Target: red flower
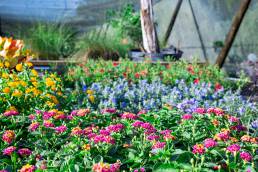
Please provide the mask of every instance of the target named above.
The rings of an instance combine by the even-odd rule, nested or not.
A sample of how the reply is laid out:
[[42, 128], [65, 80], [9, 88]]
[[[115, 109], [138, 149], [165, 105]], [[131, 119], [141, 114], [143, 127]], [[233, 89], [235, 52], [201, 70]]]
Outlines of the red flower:
[[216, 83], [215, 86], [215, 91], [217, 91], [223, 88], [222, 85], [221, 85], [218, 83]]
[[200, 81], [198, 78], [194, 80], [194, 84], [198, 84]]
[[139, 79], [140, 78], [140, 74], [139, 73], [135, 73], [135, 78]]
[[119, 65], [119, 63], [117, 62], [113, 62], [113, 66], [115, 67]]
[[194, 75], [195, 73], [192, 65], [189, 65], [187, 68], [187, 70], [190, 74]]
[[127, 78], [127, 73], [124, 72], [123, 74], [124, 78]]

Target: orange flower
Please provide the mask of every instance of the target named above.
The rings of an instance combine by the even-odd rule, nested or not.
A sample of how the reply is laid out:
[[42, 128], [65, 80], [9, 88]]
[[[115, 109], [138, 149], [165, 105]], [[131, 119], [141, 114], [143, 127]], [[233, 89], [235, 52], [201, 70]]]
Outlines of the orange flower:
[[91, 148], [90, 144], [84, 144], [82, 147], [83, 150], [89, 151]]
[[22, 64], [17, 64], [16, 66], [16, 70], [19, 72], [20, 72], [24, 69], [23, 68]]

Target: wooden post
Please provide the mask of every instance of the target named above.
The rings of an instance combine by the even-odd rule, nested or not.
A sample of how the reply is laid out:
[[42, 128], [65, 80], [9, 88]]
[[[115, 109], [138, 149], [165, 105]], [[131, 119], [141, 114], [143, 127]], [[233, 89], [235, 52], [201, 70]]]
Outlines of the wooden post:
[[251, 0], [242, 0], [240, 7], [238, 11], [234, 17], [233, 20], [229, 33], [227, 35], [224, 46], [221, 51], [217, 58], [216, 63], [220, 68], [222, 68], [228, 54], [231, 48], [237, 34], [242, 22], [247, 11], [251, 2]]
[[157, 36], [155, 28], [154, 21], [153, 9], [152, 0], [141, 0], [141, 23], [143, 39], [143, 44], [144, 50], [148, 53], [155, 53], [159, 52], [159, 49]]
[[172, 31], [177, 17], [181, 7], [183, 0], [178, 0], [178, 2], [176, 6], [175, 10], [173, 14], [168, 27], [165, 33], [165, 36], [163, 42], [164, 47], [167, 43], [169, 38]]
[[195, 13], [192, 5], [191, 0], [189, 0], [189, 4], [193, 17], [197, 32], [197, 34], [198, 34], [201, 45], [201, 46], [205, 60], [206, 60], [206, 63], [210, 63], [209, 62], [206, 51], [203, 39], [201, 33], [201, 31], [200, 31], [196, 16], [195, 17]]

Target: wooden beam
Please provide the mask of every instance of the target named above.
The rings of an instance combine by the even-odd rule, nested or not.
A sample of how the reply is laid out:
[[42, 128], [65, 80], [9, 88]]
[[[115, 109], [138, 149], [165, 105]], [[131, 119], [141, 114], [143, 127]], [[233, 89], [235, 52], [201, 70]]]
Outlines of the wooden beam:
[[165, 33], [164, 39], [163, 41], [163, 45], [166, 46], [169, 38], [173, 29], [175, 22], [181, 7], [183, 0], [178, 0], [176, 7], [174, 11], [171, 19], [167, 29]]
[[207, 55], [207, 54], [204, 43], [202, 36], [197, 20], [194, 10], [192, 5], [191, 0], [187, 0], [189, 1], [189, 5], [191, 10], [194, 21], [196, 27], [197, 33], [198, 34], [201, 45], [201, 46], [205, 60], [206, 60], [206, 63], [210, 63], [209, 62]]
[[144, 50], [148, 53], [155, 53], [159, 52], [159, 48], [157, 36], [154, 23], [154, 18], [153, 9], [152, 0], [141, 0], [141, 23], [143, 40], [143, 44]]
[[251, 0], [242, 0], [241, 3], [239, 10], [238, 10], [233, 19], [233, 21], [230, 29], [227, 35], [224, 46], [221, 51], [217, 58], [216, 63], [220, 68], [222, 68], [228, 54], [232, 46], [239, 29], [246, 13], [248, 9], [251, 2]]

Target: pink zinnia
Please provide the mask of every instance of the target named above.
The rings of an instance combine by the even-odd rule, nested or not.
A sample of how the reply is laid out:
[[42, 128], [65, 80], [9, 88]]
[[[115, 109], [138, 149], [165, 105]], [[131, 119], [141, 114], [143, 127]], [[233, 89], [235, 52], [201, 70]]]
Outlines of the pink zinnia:
[[26, 164], [28, 165], [24, 165], [20, 170], [20, 172], [34, 172], [36, 169], [37, 168], [33, 165]]
[[235, 123], [239, 123], [239, 118], [233, 116], [232, 115], [229, 119], [230, 122]]
[[159, 142], [159, 141], [155, 143], [152, 147], [152, 149], [162, 149], [166, 146], [166, 142]]
[[56, 114], [56, 112], [52, 111], [48, 112], [44, 112], [43, 114], [43, 118], [44, 120], [48, 120]]
[[31, 120], [35, 120], [36, 118], [36, 116], [32, 114], [31, 115], [30, 114], [28, 118]]
[[150, 135], [146, 138], [151, 141], [156, 140], [158, 140], [160, 137], [157, 135], [154, 134]]
[[22, 156], [30, 156], [32, 153], [32, 151], [27, 148], [22, 148], [18, 150], [18, 154], [20, 154]]
[[63, 125], [62, 126], [56, 127], [55, 128], [56, 133], [60, 134], [66, 131], [67, 129], [67, 127]]
[[3, 135], [2, 138], [3, 141], [9, 144], [15, 139], [15, 135], [14, 131], [10, 130], [6, 130]]
[[122, 120], [123, 119], [128, 119], [135, 120], [139, 117], [138, 116], [132, 113], [125, 113], [121, 115]]
[[131, 125], [134, 127], [141, 127], [142, 123], [143, 124], [145, 123], [141, 121], [136, 121]]
[[242, 159], [247, 162], [250, 162], [252, 159], [252, 157], [250, 153], [246, 152], [241, 152], [240, 155], [241, 159]]
[[234, 144], [232, 145], [231, 145], [227, 147], [227, 151], [231, 152], [232, 153], [238, 152], [241, 148], [238, 144]]
[[217, 144], [218, 143], [214, 140], [210, 138], [206, 139], [204, 142], [204, 146], [207, 148], [211, 148], [216, 146]]
[[182, 119], [185, 120], [190, 120], [194, 117], [190, 114], [186, 114], [182, 116]]
[[3, 115], [7, 117], [11, 116], [15, 116], [19, 115], [19, 112], [18, 112], [14, 110], [9, 110], [11, 111], [6, 111]]
[[166, 135], [171, 134], [172, 130], [164, 130], [159, 132], [161, 133], [159, 134]]
[[205, 108], [198, 108], [194, 111], [196, 112], [194, 113], [203, 114], [206, 112]]
[[12, 146], [8, 147], [7, 148], [3, 150], [3, 155], [9, 155], [10, 156], [16, 149], [16, 147]]
[[107, 130], [100, 130], [100, 132], [99, 132], [101, 135], [105, 135], [106, 136], [110, 135], [110, 132]]
[[137, 115], [140, 115], [145, 114], [149, 111], [145, 110], [140, 110], [142, 111], [139, 111]]
[[29, 129], [31, 131], [35, 131], [40, 125], [41, 124], [37, 122], [33, 122], [35, 123], [30, 124]]
[[122, 124], [117, 124], [115, 125], [111, 125], [106, 128], [109, 132], [117, 132], [121, 131], [124, 127], [124, 125]]
[[214, 111], [214, 113], [218, 116], [220, 116], [224, 114], [224, 111], [223, 110], [219, 108], [215, 108]]
[[43, 125], [47, 128], [53, 128], [54, 126], [54, 125], [51, 121], [47, 120], [43, 122]]
[[117, 110], [114, 108], [107, 108], [105, 109], [104, 109], [100, 112], [103, 114], [108, 113], [112, 114], [116, 113]]
[[193, 146], [193, 151], [191, 151], [195, 154], [204, 154], [205, 153], [205, 149], [203, 144], [197, 144]]

